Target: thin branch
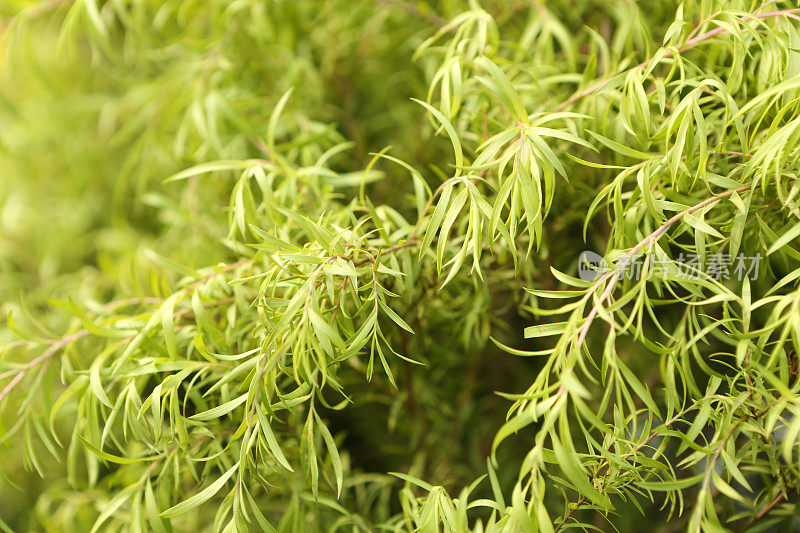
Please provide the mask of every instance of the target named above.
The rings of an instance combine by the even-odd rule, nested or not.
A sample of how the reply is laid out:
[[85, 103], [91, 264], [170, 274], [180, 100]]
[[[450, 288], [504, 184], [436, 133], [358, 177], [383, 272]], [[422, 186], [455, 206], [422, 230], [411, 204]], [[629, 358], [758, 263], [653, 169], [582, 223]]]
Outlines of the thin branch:
[[786, 494], [782, 493], [777, 496], [766, 506], [762, 509], [746, 523], [737, 530], [742, 533], [743, 533], [756, 523], [764, 518], [779, 505], [786, 500]]
[[[641, 68], [648, 67], [654, 58], [650, 58], [634, 66], [605, 78], [597, 82], [586, 89], [576, 93], [557, 107], [555, 111], [560, 111], [589, 95], [593, 94], [601, 89], [618, 77]], [[680, 47], [676, 49], [666, 49], [665, 54], [658, 59], [664, 59], [674, 56], [676, 51], [680, 53], [692, 48], [696, 45], [720, 34], [729, 32], [728, 28], [719, 27], [697, 35], [689, 39]], [[765, 19], [784, 15], [793, 16], [794, 13], [800, 12], [800, 8], [794, 8], [785, 10], [775, 11], [767, 13], [750, 15], [741, 18], [742, 22], [759, 19]]]
[[63, 348], [69, 344], [89, 334], [89, 330], [83, 329], [64, 338], [54, 344], [44, 352], [32, 360], [16, 372], [15, 376], [0, 393], [0, 403], [28, 373], [33, 368], [47, 361], [56, 354]]
[[[621, 459], [626, 459], [646, 446], [648, 443], [659, 435], [659, 430], [668, 428], [690, 410], [687, 408], [674, 415], [671, 419], [667, 421], [661, 426], [652, 431], [648, 437], [637, 445], [634, 451], [623, 455]], [[558, 533], [577, 510], [579, 510], [580, 506], [587, 501], [587, 496], [582, 496], [574, 505], [574, 506], [563, 518], [561, 523], [554, 529], [554, 533]], [[610, 467], [611, 463], [606, 457], [603, 462], [596, 470], [592, 477], [592, 484], [599, 478], [604, 475], [601, 471]]]
[[577, 510], [579, 510], [580, 506], [587, 501], [587, 496], [582, 496], [576, 503], [575, 501], [574, 507], [563, 517], [562, 522], [557, 525], [554, 529], [554, 533], [558, 533], [566, 524], [567, 522]]
[[[390, 254], [400, 250], [418, 243], [416, 239], [412, 238], [410, 239], [398, 244], [396, 244], [387, 248], [379, 250], [379, 255]], [[369, 256], [353, 262], [353, 265], [357, 267], [373, 261], [376, 259], [370, 256]]]
[[[10, 376], [14, 376], [8, 384], [0, 392], [0, 405], [5, 398], [25, 377], [32, 369], [48, 361], [68, 345], [90, 334], [89, 329], [82, 329], [54, 342], [47, 350], [20, 368], [0, 374], [0, 380]], [[220, 271], [214, 272], [181, 290], [185, 294], [192, 291], [213, 278], [225, 272], [229, 272], [237, 267], [253, 261], [249, 259], [228, 265]], [[157, 299], [149, 298], [131, 298], [111, 302], [104, 307], [111, 309], [136, 303], [152, 303]], [[176, 318], [188, 313], [190, 309], [178, 310], [172, 315]], [[158, 299], [156, 303], [163, 302]]]
[[653, 243], [673, 225], [685, 216], [734, 194], [752, 189], [753, 185], [743, 185], [743, 186], [725, 191], [705, 200], [678, 213], [666, 221], [658, 228], [633, 247], [630, 251], [622, 257], [617, 266], [617, 271], [609, 278], [605, 289], [597, 302], [592, 308], [580, 330], [577, 345], [578, 349], [582, 345], [588, 332], [590, 326], [599, 311], [599, 307], [608, 299], [626, 267], [641, 251], [647, 245]]

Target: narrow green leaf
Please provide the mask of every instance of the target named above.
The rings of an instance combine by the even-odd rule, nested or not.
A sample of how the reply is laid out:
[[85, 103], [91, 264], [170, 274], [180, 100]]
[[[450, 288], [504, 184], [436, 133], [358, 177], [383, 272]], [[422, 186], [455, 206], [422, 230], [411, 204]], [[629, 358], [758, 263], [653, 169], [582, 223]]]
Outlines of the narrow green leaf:
[[239, 466], [238, 462], [226, 472], [218, 479], [211, 484], [205, 489], [188, 499], [162, 512], [160, 516], [167, 518], [175, 517], [186, 513], [198, 507], [213, 497], [220, 490], [236, 471]]

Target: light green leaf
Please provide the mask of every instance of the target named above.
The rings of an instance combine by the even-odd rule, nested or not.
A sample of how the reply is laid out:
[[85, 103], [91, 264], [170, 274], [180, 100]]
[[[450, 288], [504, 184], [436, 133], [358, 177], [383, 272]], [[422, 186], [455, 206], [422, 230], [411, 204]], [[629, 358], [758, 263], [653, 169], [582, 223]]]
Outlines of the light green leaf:
[[198, 507], [210, 499], [223, 487], [236, 471], [239, 466], [238, 462], [226, 472], [218, 479], [211, 484], [205, 489], [188, 499], [172, 507], [161, 513], [160, 517], [171, 518], [184, 514]]

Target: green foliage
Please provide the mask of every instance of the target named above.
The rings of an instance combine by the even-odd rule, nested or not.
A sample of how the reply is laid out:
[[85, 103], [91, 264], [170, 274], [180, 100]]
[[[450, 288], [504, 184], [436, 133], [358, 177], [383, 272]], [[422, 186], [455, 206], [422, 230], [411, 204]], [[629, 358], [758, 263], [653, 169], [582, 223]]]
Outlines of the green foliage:
[[[708, 0], [620, 2], [283, 0], [199, 1], [0, 1], [0, 176], [0, 425], [3, 454], [0, 530], [65, 531], [481, 531], [642, 530], [647, 523], [694, 531], [796, 531], [800, 480], [800, 180], [800, 10], [790, 1]], [[593, 273], [578, 261], [584, 249], [600, 253], [607, 268]]]

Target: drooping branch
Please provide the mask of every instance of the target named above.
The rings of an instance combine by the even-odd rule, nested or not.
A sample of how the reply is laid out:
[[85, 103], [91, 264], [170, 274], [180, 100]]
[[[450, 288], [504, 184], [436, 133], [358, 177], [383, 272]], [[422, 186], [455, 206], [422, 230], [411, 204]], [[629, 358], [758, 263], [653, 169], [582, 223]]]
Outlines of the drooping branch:
[[[573, 104], [599, 91], [615, 79], [626, 74], [636, 70], [649, 67], [655, 58], [650, 58], [632, 67], [602, 79], [585, 89], [574, 94], [561, 104], [556, 107], [556, 111], [561, 111]], [[666, 49], [663, 55], [657, 59], [666, 59], [690, 49], [720, 34], [729, 33], [728, 29], [723, 27], [719, 27], [690, 38], [677, 48]], [[741, 21], [745, 22], [758, 19], [765, 19], [783, 16], [794, 16], [794, 14], [800, 12], [800, 8], [789, 9], [760, 14], [755, 14], [741, 17]]]
[[692, 206], [676, 214], [666, 221], [658, 228], [638, 243], [618, 261], [616, 272], [600, 279], [607, 280], [605, 289], [596, 303], [591, 309], [579, 331], [577, 342], [577, 348], [581, 347], [593, 321], [599, 311], [599, 307], [609, 298], [627, 265], [640, 254], [644, 247], [655, 242], [673, 225], [687, 215], [728, 197], [734, 194], [752, 189], [754, 185], [743, 185], [743, 186], [725, 191]]

